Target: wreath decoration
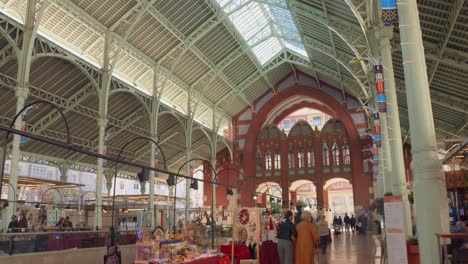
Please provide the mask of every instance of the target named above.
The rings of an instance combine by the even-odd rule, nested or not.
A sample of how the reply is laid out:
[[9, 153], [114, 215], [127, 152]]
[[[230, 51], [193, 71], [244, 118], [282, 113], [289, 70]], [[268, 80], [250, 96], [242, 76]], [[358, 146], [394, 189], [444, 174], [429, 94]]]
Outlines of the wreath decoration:
[[249, 214], [247, 209], [242, 209], [239, 214], [239, 221], [242, 225], [246, 225], [249, 221]]

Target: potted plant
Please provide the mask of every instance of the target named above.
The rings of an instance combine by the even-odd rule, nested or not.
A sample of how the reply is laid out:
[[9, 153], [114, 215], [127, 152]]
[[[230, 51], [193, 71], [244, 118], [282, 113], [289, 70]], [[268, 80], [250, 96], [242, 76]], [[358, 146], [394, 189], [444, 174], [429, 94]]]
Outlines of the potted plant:
[[410, 237], [407, 241], [407, 247], [408, 263], [411, 264], [418, 264], [420, 263], [419, 248], [418, 243], [418, 239], [415, 237]]

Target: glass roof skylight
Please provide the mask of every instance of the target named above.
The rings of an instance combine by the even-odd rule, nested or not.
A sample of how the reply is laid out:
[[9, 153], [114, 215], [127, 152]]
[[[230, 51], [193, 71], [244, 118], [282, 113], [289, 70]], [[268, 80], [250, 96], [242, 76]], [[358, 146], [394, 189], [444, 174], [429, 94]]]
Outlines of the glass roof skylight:
[[307, 58], [308, 57], [297, 29], [290, 12], [286, 7], [287, 6], [285, 0], [276, 0], [275, 6], [248, 0], [216, 0], [236, 28], [250, 47], [262, 66], [286, 49], [294, 52]]

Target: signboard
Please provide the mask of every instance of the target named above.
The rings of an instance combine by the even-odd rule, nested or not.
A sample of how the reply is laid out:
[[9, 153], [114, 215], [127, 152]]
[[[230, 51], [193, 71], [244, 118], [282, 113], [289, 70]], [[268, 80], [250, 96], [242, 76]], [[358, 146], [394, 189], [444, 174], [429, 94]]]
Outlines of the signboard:
[[384, 199], [385, 224], [386, 226], [386, 239], [388, 255], [388, 264], [397, 264], [408, 263], [407, 256], [407, 252], [404, 228], [404, 216], [403, 205], [401, 196], [385, 196]]

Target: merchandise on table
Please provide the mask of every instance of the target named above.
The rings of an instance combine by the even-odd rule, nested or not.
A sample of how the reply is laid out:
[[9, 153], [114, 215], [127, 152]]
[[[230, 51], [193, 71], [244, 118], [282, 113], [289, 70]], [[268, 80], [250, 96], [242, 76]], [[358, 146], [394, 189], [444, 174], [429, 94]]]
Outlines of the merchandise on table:
[[136, 245], [136, 258], [134, 263], [148, 263], [161, 264], [184, 263], [207, 263], [212, 260], [215, 261], [219, 258], [217, 252], [207, 249], [203, 249], [200, 245], [203, 241], [203, 237], [206, 231], [204, 226], [200, 224], [188, 224], [184, 229], [182, 233], [170, 237], [176, 239], [168, 240], [160, 240], [164, 231], [160, 228], [155, 228], [153, 235], [154, 241], [152, 238], [148, 230], [139, 233], [139, 240]]

